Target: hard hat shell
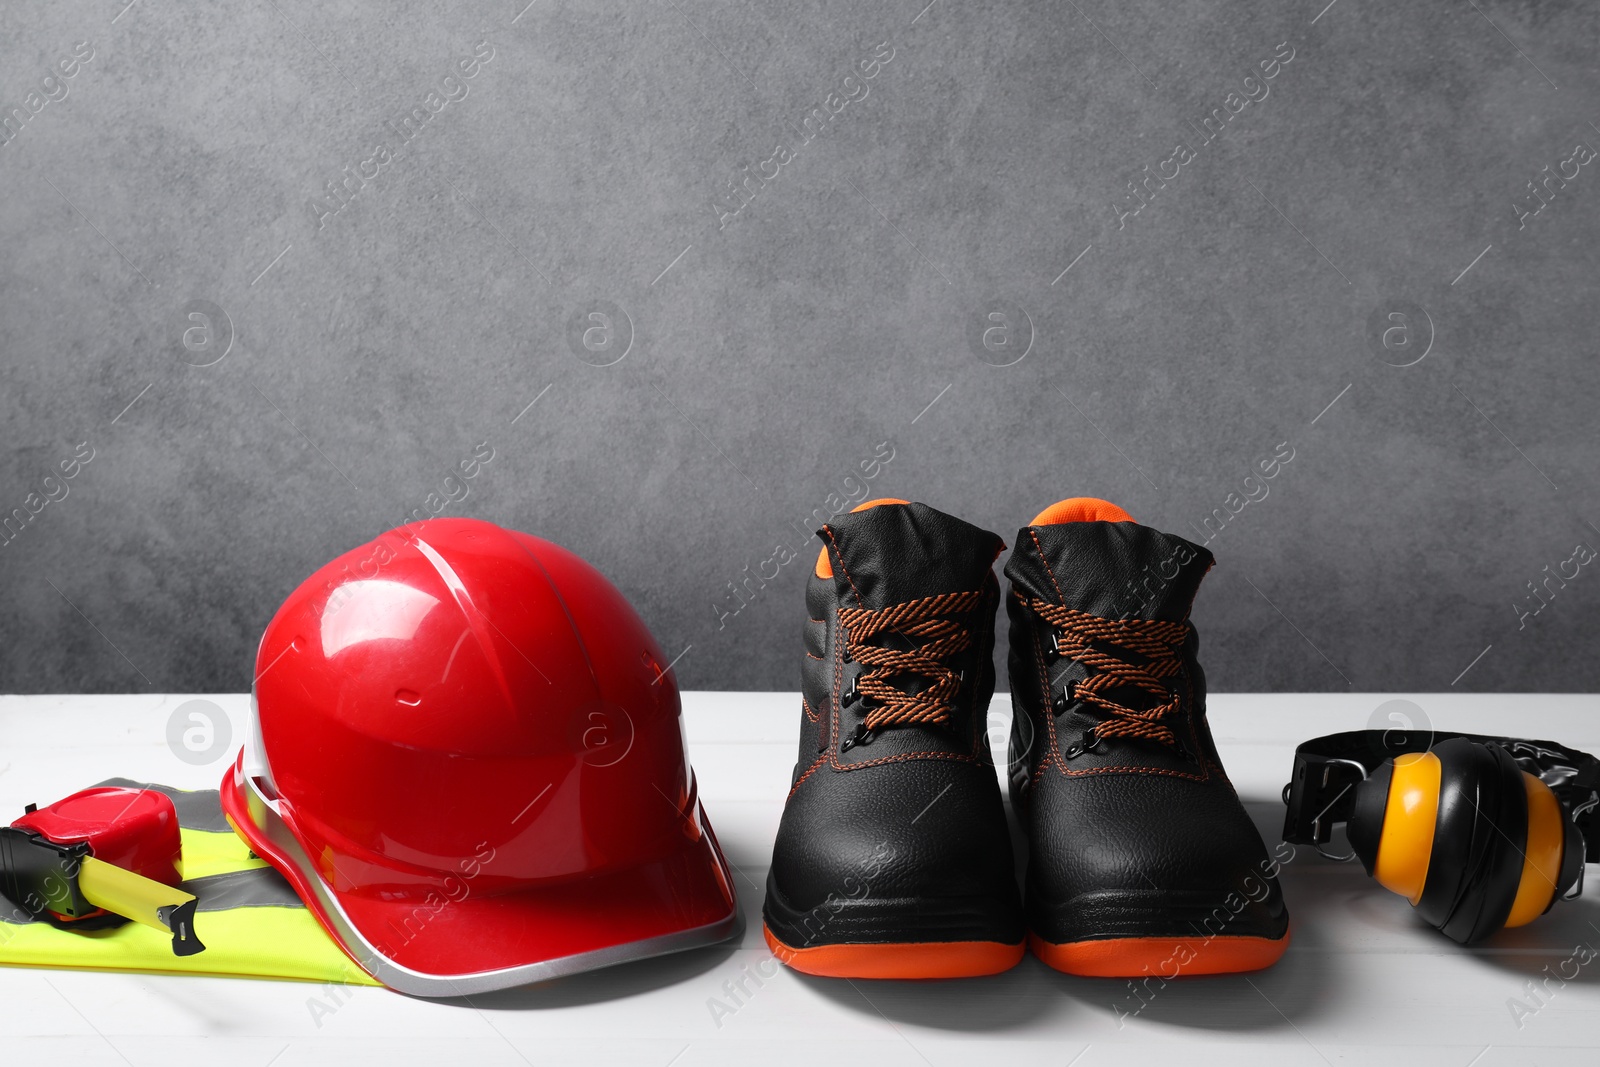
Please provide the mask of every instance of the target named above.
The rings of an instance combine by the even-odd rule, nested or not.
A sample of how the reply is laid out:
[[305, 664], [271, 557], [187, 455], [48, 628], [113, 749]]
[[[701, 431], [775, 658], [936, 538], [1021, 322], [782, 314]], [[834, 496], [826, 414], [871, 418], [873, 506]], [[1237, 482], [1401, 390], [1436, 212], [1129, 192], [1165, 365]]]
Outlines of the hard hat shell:
[[252, 849], [281, 871], [349, 955], [385, 986], [422, 996], [467, 995], [725, 940], [741, 931], [733, 880], [700, 804], [686, 751], [675, 679], [653, 637], [621, 594], [593, 566], [555, 544], [483, 521], [450, 517], [401, 527], [332, 561], [301, 584], [269, 622], [257, 652], [251, 736], [222, 784], [223, 809]]

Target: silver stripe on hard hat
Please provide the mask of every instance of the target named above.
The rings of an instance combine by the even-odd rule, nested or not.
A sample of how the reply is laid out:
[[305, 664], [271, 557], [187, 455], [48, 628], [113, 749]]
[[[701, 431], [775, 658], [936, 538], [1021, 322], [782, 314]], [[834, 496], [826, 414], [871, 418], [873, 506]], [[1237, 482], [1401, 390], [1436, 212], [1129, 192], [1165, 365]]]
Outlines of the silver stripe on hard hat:
[[272, 845], [283, 853], [313, 889], [340, 945], [371, 975], [390, 989], [420, 997], [464, 996], [504, 989], [714, 944], [741, 936], [745, 925], [736, 901], [730, 914], [717, 922], [665, 935], [515, 967], [451, 976], [433, 975], [411, 969], [386, 958], [357, 929], [279, 813], [277, 800], [264, 794], [257, 786], [258, 776], [252, 772], [252, 755], [259, 760], [260, 748], [251, 753], [252, 742], [259, 742], [253, 730], [241, 760], [242, 784], [258, 800], [266, 814], [265, 825], [256, 824]]

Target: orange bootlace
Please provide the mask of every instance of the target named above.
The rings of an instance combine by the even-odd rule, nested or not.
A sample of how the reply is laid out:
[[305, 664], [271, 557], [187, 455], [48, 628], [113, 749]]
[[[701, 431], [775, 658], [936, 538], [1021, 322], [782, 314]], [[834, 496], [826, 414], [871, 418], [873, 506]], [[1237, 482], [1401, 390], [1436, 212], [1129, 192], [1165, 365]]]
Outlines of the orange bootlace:
[[[945, 662], [949, 657], [972, 646], [972, 634], [964, 625], [944, 616], [970, 611], [980, 603], [982, 591], [941, 594], [880, 609], [841, 608], [838, 615], [846, 630], [846, 653], [853, 661], [871, 668], [860, 676], [856, 691], [877, 703], [868, 713], [862, 726], [869, 732], [884, 726], [904, 724], [939, 724], [951, 720], [950, 704], [959, 691], [961, 676]], [[887, 631], [921, 643], [908, 651], [866, 643]], [[933, 683], [913, 695], [891, 684], [891, 679], [904, 673], [931, 679]]]
[[[1152, 740], [1180, 748], [1177, 736], [1163, 720], [1180, 712], [1181, 700], [1164, 683], [1181, 669], [1181, 651], [1192, 629], [1188, 622], [1138, 619], [1106, 619], [1061, 605], [1030, 599], [1026, 605], [1058, 629], [1055, 652], [1090, 669], [1090, 675], [1070, 688], [1069, 695], [1108, 714], [1089, 731], [1096, 740], [1120, 736]], [[1107, 691], [1130, 686], [1162, 699], [1147, 708], [1131, 708], [1107, 695]], [[1139, 666], [1104, 649], [1108, 645], [1136, 653], [1146, 661]]]

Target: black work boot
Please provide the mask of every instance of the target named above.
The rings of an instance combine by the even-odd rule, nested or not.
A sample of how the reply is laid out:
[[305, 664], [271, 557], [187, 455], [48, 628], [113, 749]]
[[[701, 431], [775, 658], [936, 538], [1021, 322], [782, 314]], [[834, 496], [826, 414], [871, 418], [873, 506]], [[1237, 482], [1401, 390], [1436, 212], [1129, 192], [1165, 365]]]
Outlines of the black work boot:
[[998, 591], [992, 564], [1004, 546], [998, 536], [916, 502], [870, 501], [820, 529], [825, 545], [807, 585], [800, 752], [775, 845], [763, 912], [766, 941], [778, 959], [803, 972], [840, 977], [943, 978], [993, 974], [1014, 966], [1023, 956], [1024, 927], [1002, 797], [983, 726], [995, 683], [991, 657]]
[[1224, 973], [1258, 969], [1276, 962], [1288, 945], [1288, 916], [1268, 853], [1221, 764], [1205, 718], [1205, 678], [1196, 657], [1198, 638], [1188, 618], [1194, 596], [1214, 557], [1203, 547], [1144, 526], [1106, 501], [1078, 497], [1052, 506], [1021, 531], [1007, 567], [1013, 721], [1009, 782], [1014, 807], [1027, 828], [1031, 850], [1026, 890], [1030, 948], [1051, 967], [1071, 974], [1128, 977]]

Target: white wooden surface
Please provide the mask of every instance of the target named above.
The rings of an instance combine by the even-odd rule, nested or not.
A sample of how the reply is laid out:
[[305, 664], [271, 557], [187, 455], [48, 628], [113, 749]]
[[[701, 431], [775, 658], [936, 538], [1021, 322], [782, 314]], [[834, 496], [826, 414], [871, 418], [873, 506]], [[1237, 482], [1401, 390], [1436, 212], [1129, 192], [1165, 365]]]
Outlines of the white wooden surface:
[[[1354, 864], [1334, 864], [1302, 847], [1283, 873], [1295, 940], [1280, 965], [1254, 976], [1185, 979], [1165, 986], [1142, 1010], [1124, 982], [1063, 977], [1030, 959], [1003, 977], [940, 983], [845, 982], [800, 976], [776, 966], [759, 936], [761, 891], [796, 745], [798, 694], [685, 693], [687, 730], [704, 800], [731, 863], [738, 868], [748, 926], [743, 942], [451, 1004], [416, 1000], [378, 989], [331, 992], [299, 983], [0, 968], [0, 1064], [193, 1064], [215, 1067], [310, 1064], [539, 1064], [578, 1061], [685, 1067], [696, 1064], [951, 1065], [996, 1060], [1089, 1067], [1141, 1063], [1300, 1065], [1370, 1063], [1449, 1067], [1600, 1063], [1600, 961], [1564, 968], [1576, 978], [1527, 990], [1588, 944], [1600, 950], [1600, 891], [1472, 951], [1416, 924], [1403, 901], [1376, 888]], [[197, 767], [177, 759], [166, 745], [167, 719], [188, 696], [0, 696], [0, 813], [8, 823], [27, 801], [48, 802], [104, 777], [119, 775], [191, 788], [215, 787], [228, 757]], [[1295, 743], [1317, 734], [1362, 726], [1391, 695], [1216, 695], [1211, 716], [1225, 762], [1270, 845], [1281, 831], [1280, 792]], [[1600, 753], [1600, 696], [1412, 695], [1434, 727], [1552, 738]], [[245, 726], [246, 696], [209, 696], [229, 714], [236, 740]], [[1009, 714], [1001, 696], [990, 718], [998, 742]], [[741, 976], [749, 995], [728, 992]]]

